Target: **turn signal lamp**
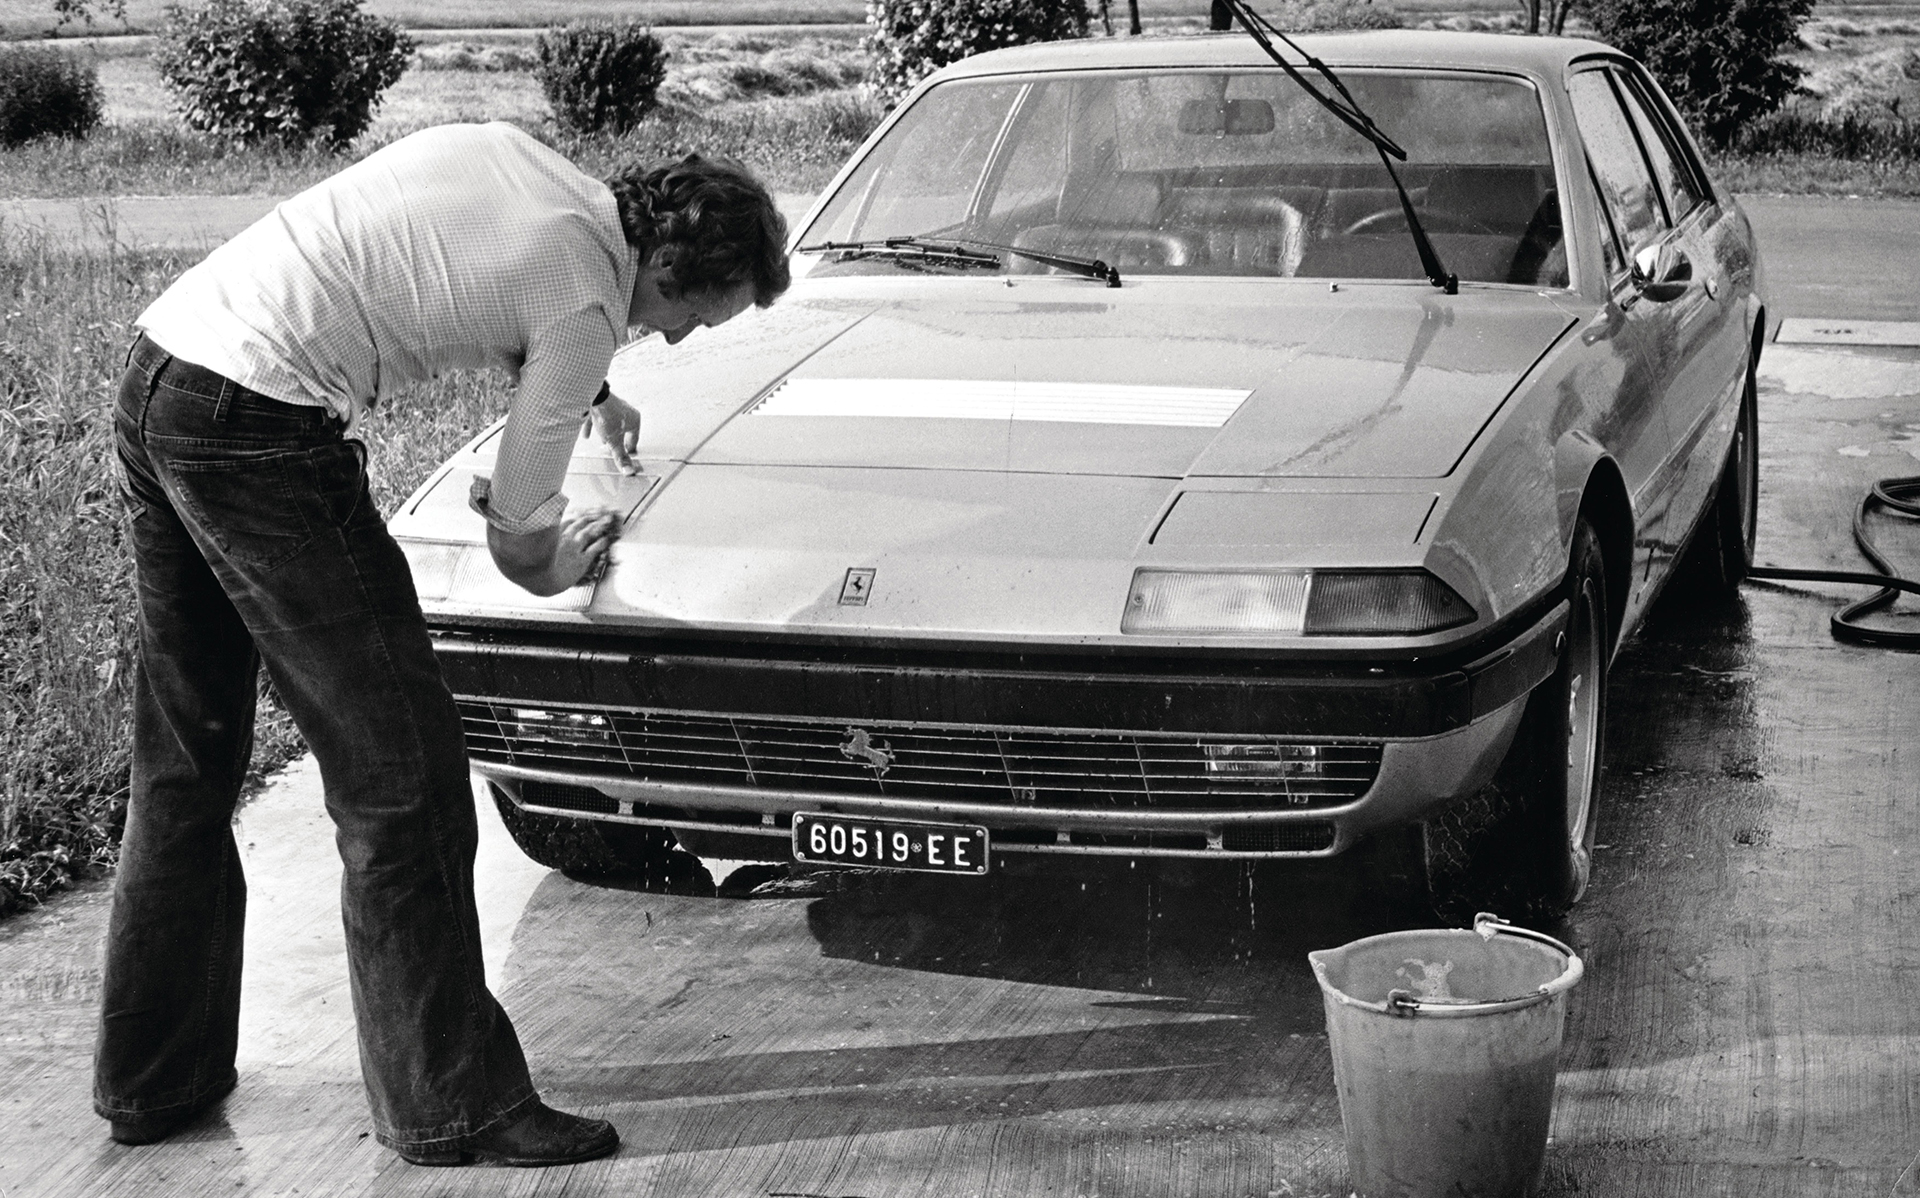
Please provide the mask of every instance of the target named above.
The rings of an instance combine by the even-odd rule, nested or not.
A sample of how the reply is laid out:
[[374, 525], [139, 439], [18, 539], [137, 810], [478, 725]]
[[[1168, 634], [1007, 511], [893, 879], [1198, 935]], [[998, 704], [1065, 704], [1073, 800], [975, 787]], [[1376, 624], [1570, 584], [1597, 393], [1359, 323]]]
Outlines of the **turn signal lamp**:
[[1358, 635], [1420, 635], [1470, 623], [1475, 617], [1473, 608], [1443, 581], [1423, 570], [1364, 572], [1316, 572], [1305, 627], [1307, 634]]
[[1476, 617], [1473, 608], [1443, 581], [1423, 570], [1379, 571], [1177, 571], [1142, 569], [1136, 571], [1120, 629], [1129, 634], [1320, 635], [1421, 635], [1469, 623]]

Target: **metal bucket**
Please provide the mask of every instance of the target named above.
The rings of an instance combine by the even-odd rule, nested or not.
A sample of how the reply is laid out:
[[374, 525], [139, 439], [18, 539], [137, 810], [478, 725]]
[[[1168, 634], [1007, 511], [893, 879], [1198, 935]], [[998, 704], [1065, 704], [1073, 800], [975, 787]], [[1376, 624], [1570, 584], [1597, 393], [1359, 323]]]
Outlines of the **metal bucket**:
[[1584, 966], [1569, 947], [1548, 936], [1513, 926], [1483, 912], [1470, 930], [1419, 930], [1378, 935], [1308, 955], [1322, 990], [1349, 1162], [1350, 1188], [1360, 1198], [1528, 1198], [1542, 1173], [1567, 993], [1581, 978]]

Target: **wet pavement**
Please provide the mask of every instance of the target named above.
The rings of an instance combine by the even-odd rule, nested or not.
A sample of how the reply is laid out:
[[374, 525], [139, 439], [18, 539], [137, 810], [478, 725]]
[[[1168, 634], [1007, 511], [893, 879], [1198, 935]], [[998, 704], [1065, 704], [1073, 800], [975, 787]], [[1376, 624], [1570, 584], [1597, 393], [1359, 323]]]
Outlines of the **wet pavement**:
[[[85, 1094], [106, 895], [94, 884], [0, 929], [0, 1195], [732, 1195], [1279, 1198], [1345, 1194], [1340, 1120], [1318, 995], [1304, 953], [1412, 921], [1345, 861], [1299, 868], [1113, 869], [1072, 878], [1000, 876], [982, 881], [855, 877], [814, 896], [719, 898], [692, 876], [657, 891], [590, 885], [530, 865], [483, 807], [482, 909], [492, 973], [549, 1101], [613, 1119], [626, 1141], [616, 1158], [553, 1171], [414, 1169], [372, 1143], [358, 1077], [334, 894], [338, 870], [310, 766], [255, 800], [239, 820], [251, 887], [240, 1089], [191, 1131], [147, 1149], [111, 1145]], [[1598, 1196], [1920, 1195], [1920, 769], [1920, 657], [1834, 643], [1823, 588], [1749, 585], [1725, 611], [1664, 610], [1616, 662], [1594, 888], [1559, 933], [1587, 958], [1587, 977], [1572, 995], [1543, 1194]], [[1762, 373], [1760, 557], [1765, 563], [1856, 567], [1846, 525], [1861, 489], [1881, 475], [1920, 473], [1920, 351], [1776, 347]], [[1881, 541], [1910, 572], [1920, 567], [1920, 529], [1877, 521]]]

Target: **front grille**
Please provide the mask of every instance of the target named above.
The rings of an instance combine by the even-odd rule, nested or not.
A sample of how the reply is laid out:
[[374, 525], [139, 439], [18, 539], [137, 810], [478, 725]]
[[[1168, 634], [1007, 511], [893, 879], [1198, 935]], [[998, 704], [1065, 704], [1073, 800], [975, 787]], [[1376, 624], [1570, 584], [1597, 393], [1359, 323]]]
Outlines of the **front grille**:
[[620, 805], [617, 800], [596, 789], [572, 785], [539, 782], [526, 784], [523, 788], [523, 797], [534, 805], [597, 814], [618, 814]]
[[754, 716], [554, 707], [461, 699], [460, 704], [470, 754], [477, 760], [680, 784], [976, 802], [1019, 808], [1041, 806], [1103, 811], [1151, 808], [1174, 810], [1239, 809], [1257, 806], [1307, 810], [1345, 805], [1364, 794], [1378, 773], [1382, 751], [1378, 743], [1127, 732], [1088, 732], [925, 724], [862, 724]]
[[1331, 822], [1312, 821], [1262, 825], [1228, 827], [1222, 833], [1222, 849], [1231, 852], [1318, 852], [1330, 849], [1336, 841], [1336, 828]]

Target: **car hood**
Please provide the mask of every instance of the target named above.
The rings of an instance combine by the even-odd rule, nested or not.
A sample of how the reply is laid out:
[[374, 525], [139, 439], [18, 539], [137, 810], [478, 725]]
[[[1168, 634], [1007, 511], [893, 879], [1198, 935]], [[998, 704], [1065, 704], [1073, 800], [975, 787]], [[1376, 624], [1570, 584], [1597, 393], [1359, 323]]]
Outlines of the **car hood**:
[[[782, 634], [1144, 645], [1117, 632], [1134, 570], [1141, 565], [1417, 565], [1439, 484], [1532, 364], [1572, 323], [1547, 297], [1507, 288], [1450, 298], [1389, 284], [1358, 296], [1320, 286], [1252, 287], [1215, 279], [1213, 288], [1177, 286], [1063, 298], [1056, 282], [1045, 302], [1022, 298], [1022, 288], [969, 285], [962, 300], [818, 289], [668, 348], [644, 344], [618, 359], [612, 384], [642, 409], [644, 477], [622, 477], [597, 447], [582, 444], [566, 488], [575, 504], [613, 504], [632, 514], [602, 581], [550, 601], [536, 601], [500, 578], [427, 605], [445, 616], [543, 608], [555, 618]], [[491, 469], [489, 438], [458, 458], [395, 522], [396, 535], [476, 542], [482, 529], [464, 503], [468, 479]], [[477, 544], [463, 569], [491, 573]]]
[[1431, 478], [1446, 475], [1519, 379], [1572, 321], [1564, 310], [1539, 293], [1493, 289], [1450, 298], [1407, 286], [1247, 285], [1154, 280], [1129, 293], [1087, 288], [1082, 299], [1027, 298], [1023, 288], [965, 284], [935, 302], [909, 293], [860, 298], [839, 287], [745, 316], [673, 348], [643, 342], [615, 365], [614, 389], [635, 398], [647, 416], [643, 453], [705, 465], [982, 470], [1092, 475]]

